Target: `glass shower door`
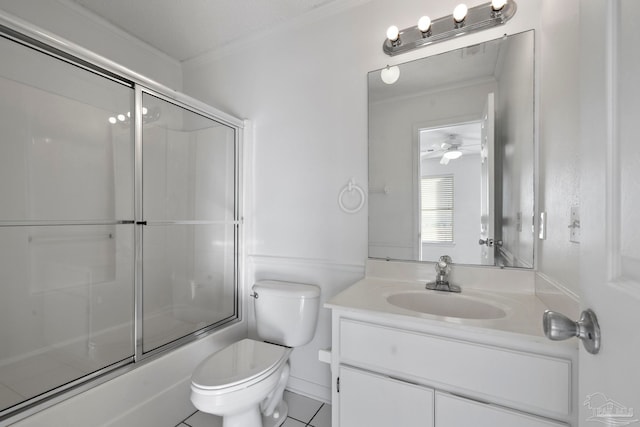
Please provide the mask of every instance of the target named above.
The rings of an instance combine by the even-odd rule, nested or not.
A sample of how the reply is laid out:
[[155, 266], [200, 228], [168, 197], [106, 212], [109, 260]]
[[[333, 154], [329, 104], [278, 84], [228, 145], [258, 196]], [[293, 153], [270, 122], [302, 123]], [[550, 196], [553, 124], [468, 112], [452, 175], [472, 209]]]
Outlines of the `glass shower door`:
[[0, 415], [27, 405], [31, 399], [46, 396], [99, 374], [109, 368], [130, 362], [134, 356], [133, 327], [134, 316], [133, 131], [126, 114], [133, 110], [134, 92], [130, 85], [89, 71], [4, 38], [0, 39], [0, 220]]
[[230, 127], [155, 95], [145, 92], [142, 96], [143, 113], [142, 148], [143, 157], [142, 172], [143, 217], [142, 226], [142, 353], [147, 353], [177, 341], [184, 337], [237, 317], [236, 292], [237, 269], [236, 262], [237, 234], [236, 201], [236, 131]]

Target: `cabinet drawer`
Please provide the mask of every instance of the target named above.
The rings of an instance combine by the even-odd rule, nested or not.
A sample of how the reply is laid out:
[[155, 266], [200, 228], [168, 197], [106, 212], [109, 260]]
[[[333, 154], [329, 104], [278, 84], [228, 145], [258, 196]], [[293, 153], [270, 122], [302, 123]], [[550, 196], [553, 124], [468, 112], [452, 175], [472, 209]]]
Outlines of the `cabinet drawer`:
[[340, 427], [374, 427], [407, 426], [433, 427], [434, 411], [433, 413], [434, 391], [428, 388], [407, 383], [372, 373], [346, 367], [340, 367], [340, 390], [339, 395]]
[[435, 424], [439, 427], [458, 427], [463, 426], [486, 427], [510, 427], [514, 426], [523, 427], [568, 427], [567, 424], [560, 423], [508, 410], [504, 408], [472, 401], [467, 399], [438, 392], [435, 393]]
[[521, 410], [555, 418], [566, 418], [571, 412], [571, 362], [567, 360], [516, 351], [396, 329], [343, 319], [340, 323], [340, 363], [353, 365], [426, 384], [433, 387], [478, 397], [480, 399]]

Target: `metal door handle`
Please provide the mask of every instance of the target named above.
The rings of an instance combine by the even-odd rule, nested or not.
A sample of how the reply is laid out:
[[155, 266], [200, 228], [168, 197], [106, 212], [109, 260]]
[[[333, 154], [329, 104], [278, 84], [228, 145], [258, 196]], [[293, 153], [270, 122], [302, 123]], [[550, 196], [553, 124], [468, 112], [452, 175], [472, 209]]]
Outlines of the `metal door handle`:
[[580, 320], [576, 322], [572, 320], [560, 313], [546, 310], [543, 316], [543, 328], [546, 337], [552, 340], [563, 340], [576, 337], [581, 340], [586, 351], [592, 354], [597, 354], [600, 348], [601, 336], [599, 325], [595, 314], [592, 310], [588, 309], [581, 313]]
[[500, 247], [502, 246], [502, 240], [495, 240], [491, 238], [486, 238], [488, 239], [479, 239], [479, 245], [485, 245], [488, 247], [493, 247], [494, 245]]

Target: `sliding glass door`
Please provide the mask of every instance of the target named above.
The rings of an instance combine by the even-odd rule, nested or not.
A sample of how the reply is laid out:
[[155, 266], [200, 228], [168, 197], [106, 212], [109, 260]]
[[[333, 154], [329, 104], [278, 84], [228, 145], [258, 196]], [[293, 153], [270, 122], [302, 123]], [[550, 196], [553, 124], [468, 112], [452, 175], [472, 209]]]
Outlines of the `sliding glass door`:
[[113, 126], [108, 119], [133, 110], [134, 90], [130, 84], [99, 75], [0, 37], [0, 243], [0, 411], [20, 406], [32, 399], [93, 376], [108, 368], [130, 362], [134, 355], [133, 329], [134, 319], [134, 134], [130, 125]]
[[49, 404], [48, 398], [95, 385], [117, 369], [182, 344], [239, 318], [237, 287], [239, 227], [239, 130], [182, 96], [180, 102], [95, 65], [0, 27], [0, 246], [0, 421], [13, 417], [22, 410]]
[[195, 332], [236, 316], [236, 225], [236, 134], [232, 128], [154, 95], [143, 92], [142, 113], [143, 119], [142, 142], [143, 223], [142, 314], [142, 352], [146, 353]]

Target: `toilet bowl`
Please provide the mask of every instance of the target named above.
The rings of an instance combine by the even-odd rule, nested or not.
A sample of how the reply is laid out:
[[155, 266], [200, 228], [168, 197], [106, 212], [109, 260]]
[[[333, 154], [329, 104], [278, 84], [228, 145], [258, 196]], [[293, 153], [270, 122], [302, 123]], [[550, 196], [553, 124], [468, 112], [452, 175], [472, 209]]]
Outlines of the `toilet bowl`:
[[306, 344], [313, 338], [319, 307], [319, 287], [312, 285], [274, 281], [261, 281], [252, 286], [258, 335], [267, 342], [246, 338], [232, 344], [208, 357], [198, 365], [192, 376], [191, 391], [191, 400], [195, 407], [203, 412], [223, 416], [223, 427], [277, 427], [284, 423], [288, 410], [282, 396], [288, 380], [290, 369], [288, 359], [294, 347]]
[[[195, 407], [201, 411], [218, 415], [223, 417], [223, 427], [259, 427], [263, 426], [260, 404], [276, 389], [282, 377], [283, 371], [288, 370], [287, 360], [292, 349], [251, 339], [243, 339], [210, 356], [201, 363], [193, 373], [191, 389], [191, 400]], [[279, 411], [274, 419], [278, 420], [282, 415], [283, 421], [287, 416]]]

